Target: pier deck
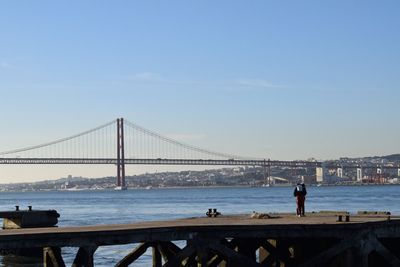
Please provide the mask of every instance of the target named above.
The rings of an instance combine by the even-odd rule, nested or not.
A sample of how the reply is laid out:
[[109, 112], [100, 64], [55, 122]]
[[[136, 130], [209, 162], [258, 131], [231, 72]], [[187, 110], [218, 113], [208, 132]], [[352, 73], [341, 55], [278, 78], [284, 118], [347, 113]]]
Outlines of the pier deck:
[[[103, 225], [74, 227], [33, 228], [0, 231], [0, 249], [6, 249], [44, 247], [44, 258], [45, 266], [64, 266], [59, 247], [80, 247], [73, 266], [93, 266], [93, 255], [98, 246], [129, 244], [139, 244], [137, 248], [119, 262], [115, 266], [127, 266], [133, 262], [149, 248], [153, 248], [153, 266], [277, 266], [327, 266], [400, 266], [400, 217], [387, 215], [350, 215], [348, 223], [343, 216], [342, 222], [338, 222], [338, 213], [309, 213], [304, 217], [299, 218], [292, 214], [270, 214], [264, 218], [253, 218], [249, 215], [220, 216], [215, 218], [204, 217], [162, 221], [141, 222], [129, 224]], [[178, 248], [173, 241], [186, 240], [186, 247]]]

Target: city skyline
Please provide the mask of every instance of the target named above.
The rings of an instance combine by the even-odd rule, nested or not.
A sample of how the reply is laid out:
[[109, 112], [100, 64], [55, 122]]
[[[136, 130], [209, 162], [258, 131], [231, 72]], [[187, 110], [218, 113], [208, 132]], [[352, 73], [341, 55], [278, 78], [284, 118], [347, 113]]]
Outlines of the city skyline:
[[[1, 114], [0, 152], [48, 142], [84, 131], [119, 117], [123, 117], [146, 128], [182, 142], [219, 152], [282, 160], [290, 160], [314, 158], [324, 160], [342, 157], [355, 157], [396, 154], [400, 152], [397, 117], [400, 113], [399, 100], [400, 68], [399, 3], [395, 1], [343, 1], [261, 2], [230, 1], [187, 3], [172, 0], [167, 3], [122, 1], [117, 3], [71, 1], [64, 3], [43, 1], [34, 3], [1, 2], [0, 23], [0, 72]], [[101, 177], [116, 174], [113, 166], [16, 166], [0, 166], [0, 183], [46, 179], [73, 176]], [[145, 171], [143, 167], [128, 167], [130, 176]]]

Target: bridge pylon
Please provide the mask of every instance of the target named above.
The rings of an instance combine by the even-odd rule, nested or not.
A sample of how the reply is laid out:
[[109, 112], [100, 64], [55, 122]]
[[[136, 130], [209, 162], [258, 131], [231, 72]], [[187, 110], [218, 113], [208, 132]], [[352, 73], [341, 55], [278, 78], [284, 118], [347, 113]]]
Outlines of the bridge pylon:
[[115, 190], [125, 190], [127, 189], [125, 179], [125, 167], [124, 146], [124, 133], [123, 118], [118, 118], [117, 121], [117, 184]]

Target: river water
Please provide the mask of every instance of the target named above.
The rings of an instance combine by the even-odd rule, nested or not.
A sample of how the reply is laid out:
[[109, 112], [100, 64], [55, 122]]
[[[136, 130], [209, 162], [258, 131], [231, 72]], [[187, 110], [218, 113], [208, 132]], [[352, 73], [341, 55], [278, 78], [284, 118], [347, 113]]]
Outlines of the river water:
[[[61, 214], [58, 225], [63, 226], [92, 225], [104, 224], [127, 223], [151, 220], [163, 220], [199, 216], [204, 216], [208, 208], [216, 208], [224, 214], [233, 214], [257, 212], [295, 212], [295, 200], [293, 196], [293, 187], [266, 187], [264, 188], [190, 188], [168, 189], [142, 189], [122, 191], [65, 191], [43, 192], [0, 192], [0, 211], [13, 210], [15, 205], [19, 205], [24, 210], [30, 205], [35, 209], [55, 209]], [[344, 210], [354, 213], [360, 210], [368, 210], [389, 211], [393, 214], [400, 214], [400, 185], [375, 186], [331, 186], [311, 187], [307, 188], [306, 212], [326, 210]], [[136, 246], [132, 245], [101, 247], [95, 252], [95, 266], [107, 267], [112, 266], [132, 250]], [[26, 267], [40, 266], [21, 258], [5, 257], [0, 259], [0, 266], [22, 266]], [[67, 266], [71, 264], [77, 250], [73, 248], [63, 248], [62, 253]], [[146, 253], [135, 266], [151, 266], [151, 255]]]

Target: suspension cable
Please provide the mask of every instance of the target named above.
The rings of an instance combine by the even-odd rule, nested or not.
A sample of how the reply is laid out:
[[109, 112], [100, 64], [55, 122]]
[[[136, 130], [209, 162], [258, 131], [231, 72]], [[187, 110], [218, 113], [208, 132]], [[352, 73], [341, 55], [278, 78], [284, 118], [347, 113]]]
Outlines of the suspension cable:
[[78, 134], [68, 137], [60, 139], [50, 142], [34, 146], [27, 147], [18, 149], [1, 152], [0, 151], [0, 155], [15, 154], [13, 153], [23, 152], [35, 149], [41, 148], [60, 143], [66, 141], [76, 138], [80, 137], [93, 132], [111, 125], [115, 123], [116, 119], [112, 121], [97, 127]]
[[138, 130], [151, 136], [155, 137], [172, 144], [191, 150], [201, 153], [214, 156], [226, 158], [231, 159], [248, 159], [243, 157], [231, 154], [216, 152], [209, 150], [204, 149], [194, 146], [183, 143], [170, 138], [166, 137], [135, 124], [127, 120], [125, 120], [126, 124]]

